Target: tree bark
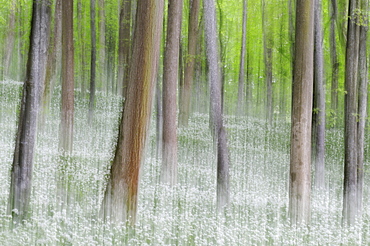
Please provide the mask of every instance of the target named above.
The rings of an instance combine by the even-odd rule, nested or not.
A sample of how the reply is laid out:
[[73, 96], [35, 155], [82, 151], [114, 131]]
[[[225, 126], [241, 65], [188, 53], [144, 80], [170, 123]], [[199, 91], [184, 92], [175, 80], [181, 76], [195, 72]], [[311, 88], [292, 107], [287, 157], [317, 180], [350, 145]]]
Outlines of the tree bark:
[[349, 10], [350, 16], [348, 19], [347, 40], [346, 53], [345, 76], [345, 89], [347, 93], [345, 95], [345, 129], [344, 136], [345, 152], [344, 175], [343, 211], [343, 223], [350, 224], [348, 225], [354, 224], [357, 214], [357, 164], [358, 154], [357, 150], [358, 146], [357, 137], [358, 102], [358, 92], [357, 77], [358, 65], [359, 43], [359, 33], [358, 16], [356, 16], [355, 12], [359, 7], [358, 0], [349, 0]]
[[266, 20], [266, 14], [268, 14], [267, 8], [266, 5], [265, 0], [262, 0], [262, 7], [263, 5], [262, 13], [262, 17], [263, 39], [263, 46], [264, 64], [265, 66], [264, 71], [266, 90], [266, 118], [267, 122], [271, 124], [272, 122], [273, 111], [272, 98], [272, 58], [273, 60], [272, 51], [272, 43], [271, 30], [269, 27], [270, 23], [269, 25], [267, 18]]
[[126, 95], [127, 84], [130, 55], [131, 31], [131, 0], [125, 0], [121, 3], [120, 14], [119, 34], [118, 61], [118, 69], [117, 82], [118, 90], [119, 94], [125, 97]]
[[181, 29], [182, 7], [182, 0], [169, 0], [168, 7], [167, 35], [166, 40], [166, 44], [164, 58], [163, 89], [163, 135], [162, 162], [161, 177], [162, 181], [171, 185], [175, 185], [177, 181], [177, 125], [176, 121], [177, 109], [177, 87], [179, 75], [179, 59], [180, 37]]
[[163, 12], [163, 0], [138, 0], [135, 31], [134, 35], [132, 60], [130, 64], [129, 76], [129, 81], [127, 91], [127, 97], [124, 106], [115, 155], [112, 165], [109, 179], [107, 185], [101, 211], [102, 216], [114, 222], [124, 222], [128, 219], [131, 224], [135, 224], [137, 205], [139, 171], [141, 162], [144, 160], [144, 153], [151, 113], [153, 95], [156, 78], [158, 63], [160, 42], [162, 30]]
[[56, 78], [54, 78], [56, 74], [60, 68], [61, 54], [61, 11], [61, 0], [56, 0], [55, 4], [54, 19], [53, 35], [50, 39], [47, 62], [46, 73], [44, 82], [44, 86], [42, 96], [42, 108], [40, 109], [40, 113], [39, 126], [42, 126], [44, 123], [46, 113], [47, 114], [50, 104]]
[[238, 87], [238, 93], [237, 112], [238, 114], [242, 114], [245, 110], [245, 104], [246, 106], [245, 97], [245, 67], [245, 62], [246, 54], [245, 56], [246, 50], [246, 35], [247, 29], [246, 31], [247, 21], [247, 0], [243, 0], [243, 10], [242, 31], [242, 42], [240, 56], [239, 76]]
[[193, 85], [194, 71], [196, 59], [196, 52], [198, 36], [198, 32], [200, 5], [200, 0], [192, 0], [190, 2], [189, 24], [188, 29], [188, 52], [187, 56], [185, 60], [184, 83], [180, 85], [180, 92], [179, 115], [179, 125], [184, 127], [188, 127], [188, 121], [190, 113], [191, 97], [192, 89]]
[[[367, 41], [368, 21], [366, 18], [364, 23], [360, 26], [359, 49], [359, 67], [358, 94], [359, 92], [358, 101], [359, 99], [358, 108], [358, 145], [357, 150], [358, 148], [357, 181], [357, 198], [358, 212], [359, 218], [361, 218], [363, 205], [362, 203], [363, 197], [364, 171], [364, 155], [365, 133], [365, 128], [367, 119], [368, 91], [368, 74], [367, 51], [367, 47], [366, 45]], [[368, 4], [369, 4], [368, 0], [361, 0], [361, 8], [363, 11], [363, 13], [368, 13]]]
[[326, 108], [325, 103], [324, 72], [323, 42], [322, 25], [322, 13], [321, 0], [315, 0], [315, 24], [314, 63], [314, 92], [313, 109], [314, 107], [312, 124], [313, 130], [312, 140], [313, 144], [313, 158], [315, 170], [315, 187], [318, 189], [324, 188], [325, 182], [325, 142]]
[[8, 205], [8, 214], [11, 214], [15, 223], [19, 223], [28, 218], [28, 214], [32, 185], [32, 177], [33, 161], [37, 129], [37, 123], [43, 83], [45, 76], [45, 69], [46, 65], [49, 36], [50, 10], [51, 1], [43, 0], [44, 1], [34, 0], [33, 4], [31, 28], [30, 41], [30, 48], [28, 56], [27, 77], [23, 89], [23, 94], [21, 104], [15, 148], [11, 173], [11, 181]]
[[336, 29], [337, 11], [337, 1], [335, 0], [331, 0], [330, 9], [330, 40], [329, 38], [330, 44], [330, 57], [332, 69], [331, 92], [331, 110], [333, 115], [332, 116], [336, 118], [337, 117], [338, 109], [338, 79], [339, 67], [339, 63], [337, 55]]
[[310, 219], [311, 173], [311, 140], [312, 108], [313, 79], [314, 29], [314, 0], [298, 0], [296, 7], [296, 17], [295, 51], [293, 77], [292, 119], [291, 132], [290, 176], [289, 199], [289, 209], [290, 219], [292, 224], [309, 223]]
[[99, 26], [99, 52], [98, 56], [99, 72], [99, 81], [101, 81], [103, 86], [105, 86], [104, 88], [108, 93], [109, 89], [109, 84], [107, 78], [107, 73], [106, 50], [106, 29], [105, 4], [105, 0], [98, 0], [98, 4]]
[[64, 152], [72, 153], [73, 137], [74, 107], [74, 55], [73, 32], [73, 0], [63, 0], [62, 3], [62, 87], [61, 110], [61, 120], [59, 138], [59, 149]]
[[91, 39], [91, 57], [90, 84], [90, 94], [89, 107], [88, 120], [90, 125], [91, 123], [93, 118], [94, 110], [95, 99], [95, 95], [96, 65], [96, 35], [95, 14], [95, 6], [96, 8], [95, 0], [90, 0], [90, 19]]
[[229, 163], [226, 131], [223, 125], [222, 106], [221, 83], [218, 48], [218, 42], [216, 22], [216, 12], [214, 0], [204, 0], [204, 7], [205, 29], [207, 54], [208, 68], [208, 78], [210, 90], [210, 102], [211, 100], [210, 114], [215, 145], [217, 146], [217, 208], [219, 212], [223, 211], [223, 208], [228, 205], [229, 201]]

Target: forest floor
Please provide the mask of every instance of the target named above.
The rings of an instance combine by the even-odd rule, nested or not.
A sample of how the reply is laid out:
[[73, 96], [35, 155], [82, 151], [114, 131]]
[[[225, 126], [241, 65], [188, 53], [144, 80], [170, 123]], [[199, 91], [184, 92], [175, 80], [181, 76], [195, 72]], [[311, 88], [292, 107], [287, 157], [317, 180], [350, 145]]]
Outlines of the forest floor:
[[179, 128], [179, 164], [178, 185], [172, 188], [158, 182], [161, 162], [157, 157], [155, 122], [154, 115], [148, 141], [146, 159], [141, 167], [137, 223], [134, 228], [126, 225], [112, 225], [99, 219], [99, 211], [117, 134], [121, 102], [118, 97], [101, 92], [97, 92], [95, 116], [92, 125], [88, 125], [88, 96], [76, 90], [74, 137], [74, 148], [71, 156], [63, 156], [58, 151], [58, 136], [60, 88], [56, 87], [50, 109], [43, 125], [39, 127], [33, 175], [30, 218], [24, 224], [9, 230], [11, 218], [6, 213], [10, 179], [10, 174], [22, 83], [9, 81], [0, 83], [0, 245], [231, 245], [370, 245], [370, 198], [369, 155], [366, 151], [363, 217], [350, 227], [342, 227], [343, 157], [343, 129], [331, 129], [327, 130], [326, 151], [326, 188], [319, 191], [313, 189], [311, 223], [307, 226], [291, 227], [288, 217], [288, 187], [290, 124], [285, 120], [275, 120], [270, 127], [258, 117], [247, 117], [225, 116], [225, 124], [227, 129], [230, 160], [230, 204], [221, 215], [216, 213], [216, 165], [213, 142], [210, 134], [208, 113], [193, 113], [188, 128]]

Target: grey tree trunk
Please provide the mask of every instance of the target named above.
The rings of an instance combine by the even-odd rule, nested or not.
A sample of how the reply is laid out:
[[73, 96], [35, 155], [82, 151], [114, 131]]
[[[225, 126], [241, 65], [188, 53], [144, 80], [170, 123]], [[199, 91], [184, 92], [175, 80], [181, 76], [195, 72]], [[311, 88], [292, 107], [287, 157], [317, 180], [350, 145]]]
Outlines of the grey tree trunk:
[[339, 63], [337, 55], [336, 29], [337, 11], [337, 1], [335, 0], [331, 0], [330, 9], [330, 57], [332, 69], [331, 92], [331, 104], [332, 116], [336, 118], [338, 113], [338, 79], [339, 67]]
[[40, 113], [39, 126], [43, 126], [45, 119], [46, 115], [48, 112], [55, 83], [57, 79], [56, 75], [60, 69], [61, 55], [61, 0], [56, 0], [55, 4], [54, 19], [54, 25], [50, 41], [48, 54], [46, 72], [43, 91], [42, 96], [42, 108], [40, 109]]
[[311, 137], [312, 115], [313, 74], [314, 36], [314, 0], [297, 0], [296, 11], [296, 17], [295, 50], [293, 76], [292, 120], [291, 129], [290, 175], [289, 198], [289, 208], [290, 220], [293, 225], [301, 223], [309, 223], [310, 219], [311, 176]]
[[190, 3], [189, 24], [188, 29], [188, 50], [187, 59], [185, 60], [184, 83], [180, 85], [179, 121], [179, 126], [188, 126], [188, 121], [190, 113], [191, 98], [191, 94], [193, 85], [194, 72], [196, 57], [196, 52], [198, 36], [198, 32], [200, 5], [200, 0], [191, 0]]
[[315, 180], [314, 184], [317, 189], [321, 189], [324, 188], [325, 182], [325, 139], [326, 111], [325, 98], [324, 75], [323, 39], [322, 28], [322, 13], [321, 0], [315, 0], [315, 33], [314, 62], [314, 92], [313, 109], [314, 107], [313, 116], [313, 140], [312, 138], [313, 146], [313, 161], [315, 169]]
[[43, 0], [44, 1], [34, 0], [33, 4], [31, 28], [30, 41], [30, 48], [28, 56], [27, 77], [23, 89], [23, 94], [21, 104], [15, 148], [11, 173], [11, 181], [7, 213], [13, 216], [13, 222], [20, 223], [28, 217], [30, 199], [32, 184], [32, 175], [34, 151], [37, 132], [37, 122], [40, 105], [43, 82], [45, 75], [45, 69], [46, 65], [49, 36], [50, 10], [51, 1]]
[[179, 75], [179, 59], [180, 39], [182, 12], [182, 0], [169, 0], [168, 7], [167, 35], [166, 40], [166, 44], [164, 58], [163, 89], [163, 136], [161, 180], [171, 185], [175, 185], [177, 181], [177, 125], [176, 121], [177, 115], [177, 87]]
[[62, 87], [61, 110], [61, 120], [59, 138], [59, 149], [63, 152], [72, 152], [73, 138], [74, 107], [74, 56], [73, 33], [73, 0], [62, 0]]
[[120, 15], [119, 33], [118, 60], [118, 66], [117, 85], [119, 94], [125, 97], [126, 93], [127, 86], [128, 72], [130, 56], [131, 32], [131, 0], [123, 0], [121, 4]]
[[136, 24], [133, 42], [133, 49], [132, 60], [130, 64], [129, 77], [129, 81], [127, 91], [127, 97], [124, 106], [119, 132], [118, 140], [109, 178], [106, 189], [101, 211], [101, 215], [115, 223], [124, 222], [128, 220], [131, 224], [135, 224], [136, 216], [140, 165], [144, 158], [144, 153], [150, 120], [152, 104], [158, 64], [160, 42], [162, 30], [163, 12], [163, 0], [138, 0], [136, 19]]
[[357, 18], [355, 11], [359, 8], [359, 4], [358, 0], [349, 0], [349, 9], [350, 17], [348, 18], [347, 41], [346, 52], [345, 75], [345, 89], [347, 93], [345, 95], [345, 129], [344, 136], [345, 152], [344, 175], [343, 211], [343, 224], [354, 224], [357, 214], [358, 209], [357, 206], [357, 171], [358, 147], [357, 128], [358, 106], [358, 89], [357, 80], [359, 45], [359, 33], [360, 29], [357, 23]]
[[90, 20], [91, 40], [91, 57], [90, 84], [90, 90], [89, 107], [88, 120], [90, 125], [92, 122], [94, 113], [95, 101], [95, 97], [96, 65], [96, 35], [95, 14], [95, 6], [96, 8], [95, 0], [90, 0]]
[[245, 81], [246, 77], [245, 73], [246, 45], [246, 35], [247, 29], [246, 31], [247, 21], [247, 0], [243, 0], [243, 10], [242, 31], [242, 41], [240, 57], [239, 75], [238, 88], [237, 114], [241, 114], [246, 111], [245, 104], [246, 106], [245, 95]]
[[223, 125], [221, 90], [221, 82], [219, 62], [217, 29], [216, 24], [217, 23], [215, 14], [216, 12], [214, 0], [204, 0], [204, 8], [205, 28], [207, 52], [208, 70], [208, 76], [210, 91], [210, 104], [211, 102], [210, 113], [215, 144], [217, 147], [217, 209], [221, 212], [225, 206], [227, 206], [229, 202], [229, 162], [226, 131]]
[[[358, 148], [357, 181], [357, 197], [358, 215], [360, 219], [362, 215], [363, 203], [363, 200], [364, 168], [364, 154], [365, 132], [365, 128], [367, 119], [368, 89], [368, 74], [367, 51], [367, 47], [366, 45], [367, 41], [368, 21], [366, 18], [364, 23], [360, 26], [359, 49], [359, 69], [358, 84], [359, 82], [358, 91], [359, 95], [358, 96], [359, 103], [358, 104], [358, 136]], [[368, 13], [369, 7], [369, 0], [361, 0], [361, 8], [363, 11], [363, 13]]]

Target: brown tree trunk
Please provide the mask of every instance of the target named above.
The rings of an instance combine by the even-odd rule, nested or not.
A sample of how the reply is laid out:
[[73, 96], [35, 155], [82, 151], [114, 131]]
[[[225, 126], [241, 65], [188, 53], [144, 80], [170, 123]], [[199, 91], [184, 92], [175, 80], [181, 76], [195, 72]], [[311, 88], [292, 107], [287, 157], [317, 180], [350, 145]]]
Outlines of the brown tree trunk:
[[95, 6], [96, 8], [95, 0], [90, 0], [90, 19], [91, 39], [91, 60], [90, 81], [90, 93], [88, 121], [91, 124], [93, 117], [94, 112], [95, 96], [95, 90], [96, 70], [96, 35], [95, 14]]
[[194, 74], [194, 70], [196, 59], [196, 51], [198, 36], [198, 32], [200, 5], [200, 0], [192, 0], [190, 2], [189, 24], [188, 29], [188, 52], [187, 56], [185, 60], [184, 83], [180, 85], [180, 92], [179, 115], [179, 125], [185, 127], [188, 125], [188, 121], [190, 113], [191, 97], [192, 89]]
[[44, 0], [43, 1], [35, 0], [33, 4], [31, 28], [30, 41], [30, 48], [28, 56], [27, 74], [27, 78], [24, 84], [18, 126], [14, 155], [11, 173], [11, 181], [7, 213], [13, 216], [13, 222], [20, 223], [25, 219], [27, 219], [31, 193], [32, 183], [32, 175], [34, 151], [37, 133], [37, 121], [45, 72], [49, 35], [50, 11], [50, 1]]
[[211, 103], [210, 114], [214, 139], [217, 150], [217, 208], [219, 212], [223, 211], [223, 208], [229, 204], [229, 163], [226, 131], [223, 125], [221, 85], [221, 74], [219, 64], [218, 43], [216, 18], [216, 12], [214, 0], [204, 0], [204, 7], [205, 29], [208, 66], [208, 76], [210, 91], [210, 99]]
[[73, 32], [73, 0], [63, 0], [62, 3], [62, 87], [61, 110], [61, 118], [59, 138], [59, 149], [64, 152], [72, 153], [73, 135], [74, 109], [74, 55]]
[[163, 135], [162, 160], [161, 179], [162, 181], [171, 185], [175, 185], [177, 181], [177, 125], [176, 121], [177, 111], [177, 87], [179, 75], [179, 59], [180, 37], [181, 29], [182, 7], [182, 0], [169, 0], [168, 7], [167, 35], [166, 40], [166, 44], [164, 58], [163, 89]]
[[137, 206], [138, 186], [138, 182], [140, 165], [144, 158], [144, 153], [151, 113], [152, 103], [157, 71], [159, 54], [160, 40], [162, 31], [163, 11], [163, 0], [138, 0], [136, 19], [136, 25], [133, 42], [133, 49], [132, 60], [130, 64], [129, 77], [126, 100], [121, 121], [117, 146], [106, 190], [101, 212], [103, 217], [108, 218], [114, 222], [124, 222], [128, 219], [132, 225], [135, 223]]
[[131, 0], [125, 0], [121, 3], [120, 14], [119, 34], [118, 61], [118, 66], [117, 85], [119, 94], [125, 97], [126, 93], [127, 86], [128, 72], [130, 56], [131, 32]]
[[246, 50], [246, 35], [247, 29], [246, 31], [247, 21], [247, 0], [243, 0], [243, 12], [242, 33], [242, 42], [240, 56], [239, 76], [238, 87], [238, 91], [237, 112], [238, 114], [242, 114], [245, 110], [245, 104], [246, 106], [245, 97], [245, 67], [245, 60], [246, 54], [245, 56]]
[[311, 136], [312, 114], [313, 75], [314, 33], [314, 0], [297, 0], [296, 11], [295, 54], [294, 60], [293, 79], [292, 115], [291, 134], [290, 174], [289, 201], [289, 211], [292, 224], [309, 223], [310, 219], [311, 173]]
[[314, 107], [312, 124], [313, 130], [312, 138], [313, 148], [313, 161], [315, 169], [315, 187], [319, 189], [324, 188], [325, 182], [325, 125], [326, 121], [325, 116], [326, 112], [325, 101], [324, 75], [323, 68], [324, 64], [323, 49], [322, 18], [321, 0], [315, 0], [315, 22], [314, 65], [314, 92], [313, 109]]
[[358, 94], [357, 80], [359, 45], [359, 33], [360, 29], [358, 23], [357, 25], [358, 17], [355, 13], [359, 6], [358, 0], [349, 0], [349, 10], [350, 16], [348, 19], [347, 40], [346, 53], [345, 76], [345, 89], [347, 93], [345, 95], [345, 131], [344, 135], [345, 143], [344, 183], [343, 204], [343, 224], [354, 224], [357, 214], [357, 164], [358, 154], [357, 150], [358, 146], [357, 139], [358, 102], [357, 98]]

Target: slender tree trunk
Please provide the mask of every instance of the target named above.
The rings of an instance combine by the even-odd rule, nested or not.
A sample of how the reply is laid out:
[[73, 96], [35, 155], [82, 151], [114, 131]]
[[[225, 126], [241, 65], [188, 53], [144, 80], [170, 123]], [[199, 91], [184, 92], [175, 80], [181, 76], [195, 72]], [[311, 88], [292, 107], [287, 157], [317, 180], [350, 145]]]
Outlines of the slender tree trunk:
[[198, 36], [198, 32], [200, 5], [200, 0], [189, 0], [190, 6], [189, 20], [188, 33], [188, 53], [185, 61], [184, 82], [183, 84], [180, 84], [180, 91], [179, 118], [179, 122], [180, 126], [187, 127], [190, 113], [191, 95], [193, 83], [195, 62], [196, 62], [196, 51]]
[[290, 178], [289, 201], [289, 211], [292, 224], [309, 223], [310, 219], [311, 173], [311, 136], [312, 114], [313, 75], [314, 35], [314, 0], [297, 0], [296, 11], [296, 17], [295, 52], [293, 75], [292, 123], [291, 130]]
[[166, 44], [164, 58], [163, 89], [163, 137], [162, 160], [163, 160], [161, 172], [161, 177], [162, 181], [171, 185], [175, 185], [177, 181], [177, 125], [176, 121], [177, 103], [177, 87], [179, 75], [179, 59], [180, 37], [181, 29], [182, 7], [182, 0], [169, 0], [168, 7], [167, 35], [166, 40]]
[[354, 224], [357, 214], [357, 165], [358, 153], [357, 149], [358, 147], [357, 128], [358, 106], [358, 102], [357, 98], [358, 94], [357, 75], [358, 68], [359, 40], [359, 25], [357, 25], [358, 17], [355, 12], [359, 7], [358, 0], [349, 0], [349, 10], [350, 16], [348, 20], [346, 56], [345, 73], [345, 89], [347, 93], [345, 95], [345, 133], [344, 137], [345, 141], [345, 152], [344, 175], [343, 211], [343, 223], [350, 224]]
[[73, 33], [73, 0], [63, 0], [62, 3], [62, 87], [61, 110], [61, 119], [59, 141], [59, 146], [60, 150], [71, 153], [72, 152], [73, 136], [74, 108], [74, 56]]
[[[362, 206], [363, 195], [364, 173], [364, 152], [365, 134], [365, 130], [367, 115], [367, 110], [368, 98], [367, 94], [368, 90], [368, 74], [367, 51], [367, 47], [366, 45], [367, 41], [368, 21], [366, 18], [364, 23], [360, 26], [359, 47], [359, 69], [358, 84], [359, 82], [358, 91], [359, 95], [358, 96], [359, 103], [358, 104], [358, 136], [358, 148], [357, 181], [357, 200], [358, 212], [359, 218], [361, 218], [363, 205]], [[364, 13], [368, 13], [369, 7], [369, 0], [361, 0], [361, 8]]]
[[271, 29], [269, 28], [269, 24], [267, 18], [266, 20], [266, 16], [268, 13], [265, 0], [262, 0], [262, 17], [263, 35], [264, 63], [265, 67], [264, 70], [266, 89], [266, 116], [267, 122], [272, 123], [273, 108], [272, 103], [272, 58], [273, 60], [272, 53], [272, 44]]
[[28, 218], [28, 214], [32, 184], [32, 179], [33, 159], [36, 139], [38, 114], [46, 65], [49, 35], [50, 12], [50, 1], [45, 0], [41, 1], [35, 0], [33, 4], [31, 28], [30, 41], [30, 48], [28, 56], [27, 74], [27, 78], [24, 84], [18, 126], [14, 155], [11, 173], [11, 182], [8, 205], [8, 212], [13, 218], [13, 222], [19, 223]]
[[91, 123], [93, 118], [94, 111], [95, 97], [95, 90], [96, 70], [96, 35], [95, 14], [95, 6], [96, 8], [95, 0], [90, 0], [90, 16], [91, 42], [91, 60], [90, 81], [90, 91], [89, 110], [88, 119], [89, 123]]
[[210, 98], [211, 104], [210, 113], [212, 125], [212, 129], [214, 136], [215, 144], [217, 147], [217, 209], [221, 212], [224, 207], [228, 205], [229, 201], [229, 163], [226, 131], [223, 125], [221, 94], [221, 82], [219, 62], [216, 16], [216, 12], [214, 0], [204, 0], [204, 7], [205, 29], [208, 66], [208, 76], [210, 91]]
[[295, 22], [294, 24], [295, 16], [295, 8], [296, 4], [294, 3], [297, 1], [293, 0], [289, 0], [288, 3], [289, 21], [289, 32], [290, 50], [290, 54], [292, 58], [291, 66], [293, 70], [294, 65], [294, 61], [295, 53], [294, 55], [295, 49]]
[[315, 187], [321, 189], [319, 188], [324, 188], [325, 180], [325, 126], [326, 121], [325, 117], [326, 113], [325, 100], [324, 74], [323, 70], [324, 68], [323, 45], [322, 22], [322, 15], [321, 0], [315, 0], [315, 22], [314, 65], [314, 92], [313, 109], [314, 107], [312, 124], [313, 130], [312, 140], [313, 144], [313, 160], [315, 168]]
[[151, 113], [152, 102], [158, 65], [159, 51], [162, 30], [163, 12], [163, 0], [138, 0], [136, 19], [136, 25], [133, 42], [133, 49], [132, 60], [130, 64], [129, 77], [126, 100], [121, 121], [117, 146], [106, 190], [101, 212], [103, 217], [108, 218], [114, 222], [124, 222], [128, 219], [131, 224], [135, 224], [137, 206], [138, 186], [138, 182], [140, 165], [144, 158], [144, 153]]
[[126, 93], [128, 74], [129, 62], [130, 58], [131, 24], [131, 0], [125, 0], [121, 3], [120, 16], [119, 34], [118, 61], [118, 68], [117, 83], [119, 94], [125, 97]]
[[331, 0], [330, 9], [330, 57], [332, 69], [331, 92], [331, 110], [333, 115], [336, 119], [338, 112], [338, 79], [339, 67], [339, 63], [337, 55], [336, 29], [337, 9], [337, 1], [335, 0]]
[[39, 125], [44, 125], [45, 115], [48, 111], [51, 102], [51, 98], [53, 91], [56, 78], [54, 78], [60, 65], [61, 47], [61, 0], [56, 0], [55, 6], [54, 17], [54, 26], [52, 34], [54, 35], [50, 39], [50, 43], [48, 53], [46, 72], [43, 91], [42, 96], [42, 108], [40, 109], [41, 113], [40, 114]]
[[244, 90], [245, 84], [245, 62], [246, 54], [245, 56], [246, 50], [246, 35], [247, 29], [246, 31], [247, 19], [247, 0], [243, 0], [243, 12], [242, 33], [242, 42], [240, 56], [239, 76], [238, 87], [238, 92], [237, 113], [242, 115], [242, 111], [245, 111], [245, 103], [246, 105], [245, 98], [245, 88]]
[[105, 0], [98, 0], [98, 4], [99, 26], [99, 52], [98, 56], [99, 72], [99, 80], [106, 91], [107, 93], [109, 90], [109, 84], [107, 80], [107, 73], [106, 50], [106, 26], [105, 28], [106, 23], [105, 18], [106, 20], [105, 13]]

